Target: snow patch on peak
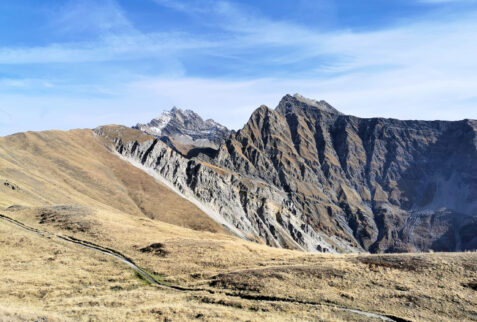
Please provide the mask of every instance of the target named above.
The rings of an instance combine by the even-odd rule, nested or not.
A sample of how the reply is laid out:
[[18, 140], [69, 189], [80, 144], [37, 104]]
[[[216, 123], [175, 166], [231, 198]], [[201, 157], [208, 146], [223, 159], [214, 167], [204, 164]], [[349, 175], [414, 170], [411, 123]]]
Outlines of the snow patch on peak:
[[215, 148], [230, 134], [229, 130], [224, 126], [211, 119], [204, 121], [198, 114], [191, 110], [183, 110], [174, 106], [171, 110], [163, 112], [161, 116], [157, 117], [147, 124], [138, 124], [133, 127], [149, 134], [159, 137], [168, 137], [182, 141], [188, 137], [187, 144], [203, 146], [203, 140], [211, 143], [207, 145]]
[[151, 132], [155, 135], [161, 135], [162, 131], [169, 123], [172, 120], [173, 116], [173, 110], [169, 111], [164, 111], [161, 116], [158, 117], [153, 119], [149, 124], [137, 124], [136, 127], [137, 128], [143, 131], [147, 130]]

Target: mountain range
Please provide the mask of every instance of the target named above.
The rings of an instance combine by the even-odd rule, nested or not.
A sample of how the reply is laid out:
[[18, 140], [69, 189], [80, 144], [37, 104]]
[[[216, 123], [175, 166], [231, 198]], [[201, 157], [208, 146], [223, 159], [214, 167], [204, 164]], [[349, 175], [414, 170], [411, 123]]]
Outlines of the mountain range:
[[262, 105], [255, 110], [243, 128], [236, 132], [232, 131], [212, 120], [203, 121], [196, 113], [175, 108], [145, 125], [138, 124], [133, 135], [126, 127], [97, 127], [96, 133], [107, 138], [114, 150], [131, 163], [149, 172], [182, 196], [190, 200], [216, 221], [238, 236], [276, 247], [326, 252], [390, 252], [453, 251], [477, 249], [477, 133], [477, 120], [449, 121], [402, 121], [394, 119], [374, 118], [365, 119], [343, 114], [324, 101], [317, 101], [297, 95], [285, 95], [274, 110]]

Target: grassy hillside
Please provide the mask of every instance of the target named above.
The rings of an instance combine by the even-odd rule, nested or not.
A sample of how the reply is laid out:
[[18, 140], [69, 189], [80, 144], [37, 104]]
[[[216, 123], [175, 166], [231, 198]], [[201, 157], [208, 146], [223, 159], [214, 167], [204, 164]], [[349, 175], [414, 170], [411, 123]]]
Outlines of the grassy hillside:
[[34, 132], [22, 133], [0, 138], [0, 206], [5, 207], [16, 205], [37, 206], [63, 204], [78, 204], [101, 209], [118, 210], [129, 214], [156, 219], [184, 227], [215, 232], [226, 232], [223, 228], [210, 218], [194, 205], [174, 193], [142, 171], [121, 160], [113, 154], [96, 138], [91, 130], [74, 130], [69, 132], [56, 131]]

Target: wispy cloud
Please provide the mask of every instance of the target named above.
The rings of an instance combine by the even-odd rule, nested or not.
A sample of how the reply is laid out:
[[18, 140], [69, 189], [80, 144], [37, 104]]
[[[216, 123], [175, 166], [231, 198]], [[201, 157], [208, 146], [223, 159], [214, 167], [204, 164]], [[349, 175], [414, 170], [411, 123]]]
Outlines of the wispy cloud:
[[20, 79], [10, 78], [4, 78], [0, 80], [0, 91], [5, 91], [13, 89], [23, 90], [27, 88], [36, 88], [40, 87], [45, 88], [52, 88], [56, 86], [51, 82], [40, 79], [24, 78]]
[[137, 32], [134, 27], [126, 17], [120, 6], [113, 0], [93, 1], [95, 0], [69, 0], [59, 7], [51, 16], [50, 28], [54, 29], [57, 33], [66, 34], [76, 37], [77, 35], [86, 33], [90, 36], [94, 36], [101, 37], [105, 35], [118, 34], [133, 34]]
[[[271, 20], [254, 12], [246, 11], [241, 7], [226, 1], [215, 1], [208, 5], [208, 13], [203, 8], [192, 5], [171, 5], [174, 9], [194, 13], [208, 14], [213, 16], [212, 23], [218, 25], [222, 30], [230, 32], [230, 37], [221, 41], [220, 53], [232, 56], [248, 51], [271, 50], [263, 55], [252, 59], [262, 60], [267, 63], [286, 64], [307, 60], [309, 67], [317, 71], [340, 72], [377, 66], [408, 67], [419, 64], [425, 64], [437, 71], [442, 69], [443, 65], [451, 64], [454, 69], [460, 66], [473, 66], [477, 63], [472, 54], [477, 52], [477, 43], [472, 39], [477, 39], [477, 11], [469, 12], [460, 16], [458, 20], [432, 20], [423, 22], [417, 21], [389, 29], [358, 33], [347, 30], [338, 30], [331, 32], [321, 32], [288, 22]], [[332, 57], [324, 65], [320, 60], [323, 56]], [[169, 0], [156, 0], [156, 2], [170, 4]], [[427, 0], [431, 1], [452, 1], [450, 0]], [[472, 1], [470, 0], [451, 0], [455, 1]], [[220, 45], [214, 44], [214, 48]]]
[[132, 36], [124, 35], [117, 35], [105, 36], [101, 41], [89, 42], [59, 43], [45, 46], [31, 47], [9, 47], [11, 48], [0, 47], [0, 64], [33, 64], [56, 63], [96, 62], [113, 61], [120, 61], [154, 57], [157, 59], [164, 56], [169, 56], [189, 50], [198, 49], [214, 45], [209, 42], [190, 38], [182, 34], [166, 33], [155, 33], [146, 35], [141, 34]]
[[112, 0], [99, 1], [79, 0], [69, 1], [51, 14], [51, 29], [58, 33], [78, 36], [84, 33], [86, 34], [77, 41], [57, 42], [41, 46], [27, 47], [29, 46], [0, 47], [0, 64], [40, 64], [117, 61], [132, 60], [151, 58], [159, 59], [166, 56], [170, 58], [183, 52], [195, 49], [206, 48], [215, 46], [216, 42], [205, 39], [192, 35], [179, 32], [159, 32], [143, 33], [137, 30], [126, 17], [117, 3]]
[[[295, 63], [306, 60], [309, 65], [306, 70], [314, 70], [318, 72], [344, 72], [350, 70], [381, 66], [404, 67], [419, 64], [431, 66], [435, 70], [441, 70], [447, 64], [472, 66], [476, 63], [472, 53], [476, 53], [477, 45], [473, 40], [477, 37], [477, 14], [472, 12], [460, 17], [458, 21], [442, 21], [418, 22], [404, 26], [374, 32], [356, 33], [345, 30], [330, 32], [318, 32], [290, 22], [274, 21], [226, 1], [211, 1], [207, 9], [192, 2], [187, 5], [167, 0], [155, 0], [163, 5], [182, 11], [203, 15], [205, 22], [209, 20], [226, 34], [220, 35], [200, 35], [183, 32], [143, 33], [136, 30], [114, 2], [110, 0], [104, 5], [91, 8], [85, 5], [84, 0], [62, 9], [63, 14], [57, 19], [57, 23], [66, 26], [65, 30], [81, 28], [85, 25], [94, 28], [101, 37], [94, 41], [86, 41], [59, 43], [36, 47], [0, 47], [0, 64], [100, 62], [108, 61], [153, 58], [159, 59], [166, 56], [186, 59], [194, 54], [236, 57], [246, 54], [248, 60], [275, 65]], [[86, 7], [96, 13], [88, 19], [91, 23], [80, 21]], [[253, 51], [261, 52], [259, 55], [249, 57]], [[329, 57], [325, 64], [320, 59], [324, 56]], [[212, 18], [206, 19], [210, 14]]]

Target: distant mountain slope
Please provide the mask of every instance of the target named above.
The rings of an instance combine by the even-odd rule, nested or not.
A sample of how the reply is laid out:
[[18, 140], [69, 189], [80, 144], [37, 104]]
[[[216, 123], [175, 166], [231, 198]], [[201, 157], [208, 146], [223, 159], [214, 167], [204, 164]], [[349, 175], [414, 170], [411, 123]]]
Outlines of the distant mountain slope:
[[476, 121], [466, 120], [453, 122], [439, 121], [403, 121], [379, 118], [363, 119], [342, 114], [325, 102], [287, 95], [281, 101], [274, 111], [263, 105], [255, 111], [244, 128], [231, 136], [214, 152], [189, 154], [188, 158], [170, 152], [162, 145], [152, 140], [139, 143], [115, 141], [115, 149], [126, 157], [136, 161], [153, 170], [177, 188], [217, 211], [230, 223], [250, 238], [258, 238], [270, 245], [322, 251], [360, 251], [384, 252], [437, 250], [450, 251], [477, 248], [477, 168]]
[[197, 114], [190, 110], [184, 110], [173, 107], [170, 111], [166, 111], [160, 116], [147, 124], [138, 124], [133, 127], [151, 135], [161, 138], [167, 143], [183, 145], [190, 145], [200, 147], [212, 147], [217, 148], [230, 133], [227, 128], [211, 119], [204, 120]]

